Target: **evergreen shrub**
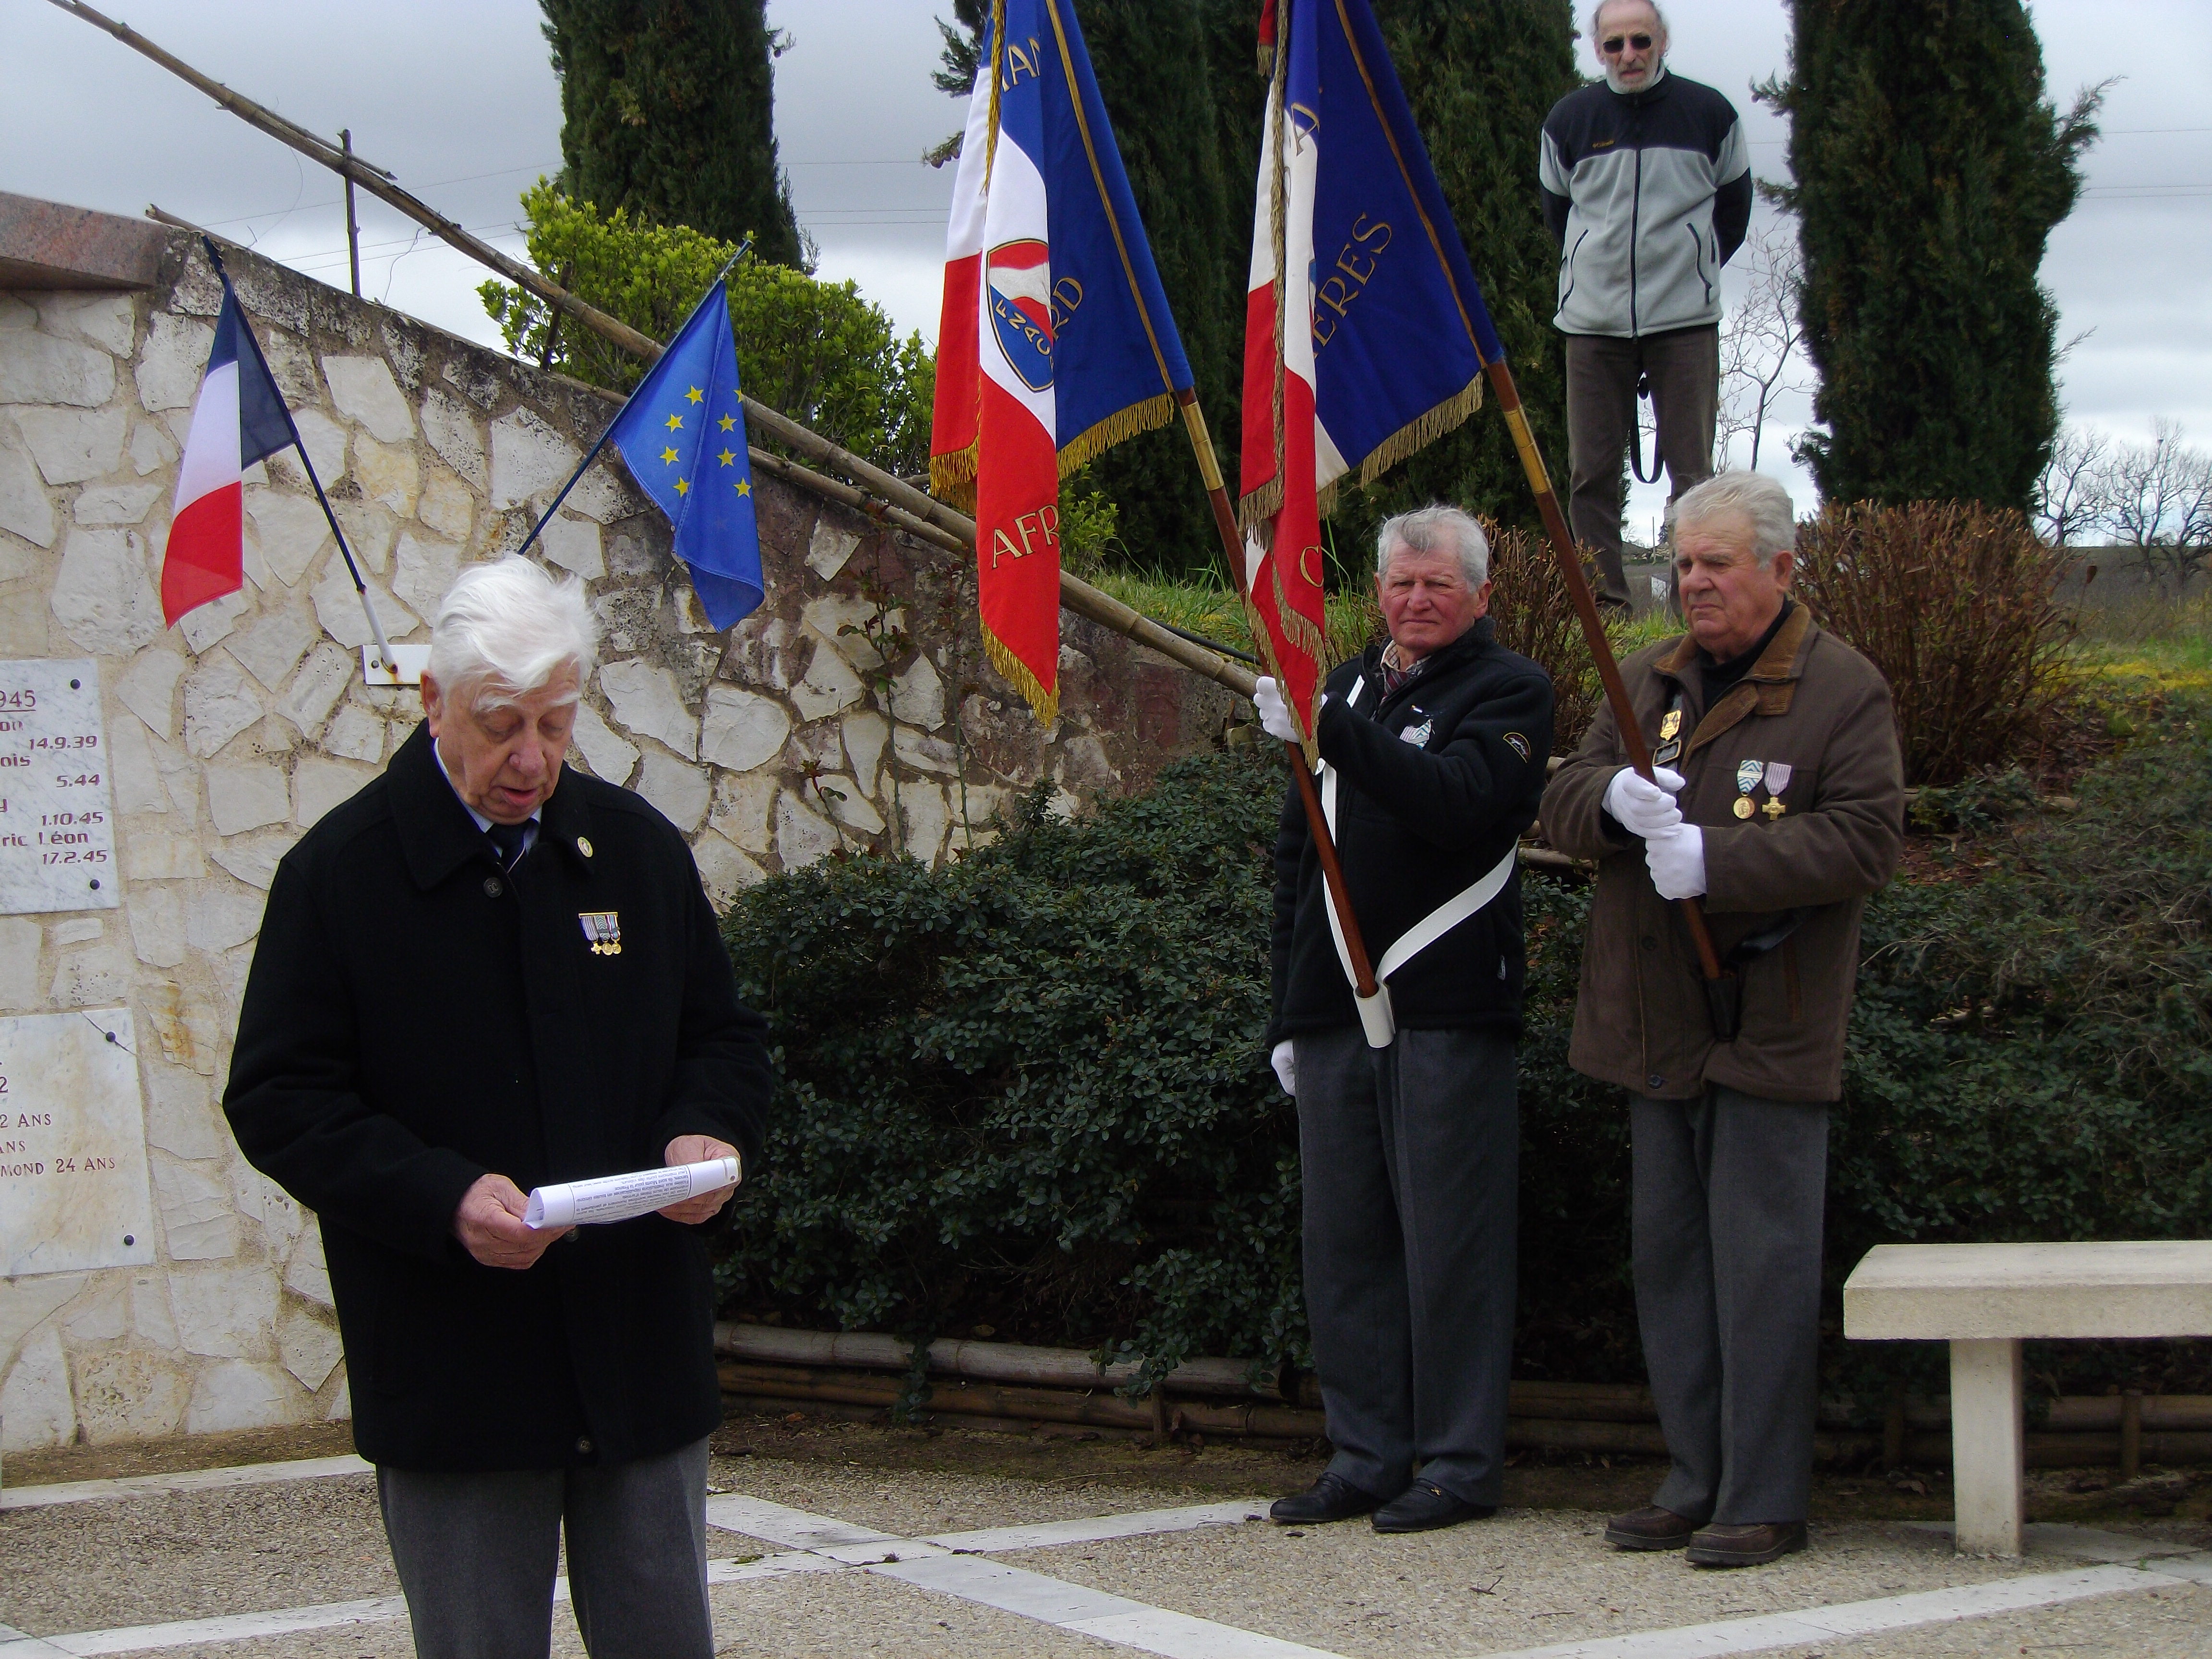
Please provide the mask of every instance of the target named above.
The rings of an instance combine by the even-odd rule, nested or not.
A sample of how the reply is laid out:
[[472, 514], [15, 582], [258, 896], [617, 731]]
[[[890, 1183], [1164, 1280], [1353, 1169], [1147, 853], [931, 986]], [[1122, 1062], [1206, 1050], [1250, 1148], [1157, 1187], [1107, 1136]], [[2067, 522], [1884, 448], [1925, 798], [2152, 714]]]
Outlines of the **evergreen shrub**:
[[[1152, 791], [1063, 823], [1036, 793], [996, 843], [938, 872], [908, 860], [833, 858], [741, 894], [725, 921], [744, 995], [769, 1018], [781, 1079], [766, 1158], [733, 1211], [719, 1274], [728, 1310], [810, 1325], [963, 1335], [982, 1321], [1007, 1340], [1149, 1354], [1156, 1371], [1197, 1352], [1308, 1360], [1299, 1277], [1296, 1116], [1265, 1065], [1270, 848], [1285, 786], [1279, 757], [1232, 750], [1175, 763]], [[1841, 1341], [1835, 1292], [1863, 1250], [1880, 1242], [2212, 1236], [2212, 745], [2197, 708], [2085, 777], [2070, 817], [2019, 816], [2027, 791], [1978, 785], [1923, 799], [1929, 813], [1988, 826], [1974, 860], [1934, 880], [1898, 883], [1873, 903], [1830, 1158], [1828, 1389], [1881, 1401], [1893, 1377], [1941, 1375], [1939, 1351]], [[1641, 1377], [1628, 1261], [1628, 1138], [1624, 1102], [1566, 1066], [1589, 890], [1524, 872], [1530, 954], [1522, 1091], [1521, 1301], [1516, 1375], [1597, 1382]], [[2055, 1363], [2086, 1367], [2086, 1350], [2059, 1350]]]

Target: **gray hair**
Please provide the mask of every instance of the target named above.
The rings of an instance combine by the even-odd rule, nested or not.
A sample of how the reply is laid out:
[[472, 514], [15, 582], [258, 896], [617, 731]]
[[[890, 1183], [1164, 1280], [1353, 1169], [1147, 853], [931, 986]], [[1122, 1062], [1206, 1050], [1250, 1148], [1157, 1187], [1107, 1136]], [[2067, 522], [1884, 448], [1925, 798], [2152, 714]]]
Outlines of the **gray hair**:
[[[1589, 37], [1594, 47], [1601, 37], [1601, 20], [1603, 12], [1610, 4], [1626, 3], [1629, 0], [1597, 0], [1589, 17]], [[1662, 10], [1655, 0], [1639, 0], [1640, 3], [1647, 4], [1656, 20], [1660, 33], [1668, 35], [1671, 33]]]
[[574, 669], [579, 690], [592, 671], [596, 654], [596, 632], [579, 578], [556, 582], [538, 564], [517, 555], [465, 568], [438, 605], [433, 623], [428, 671], [449, 696], [470, 688], [477, 708], [495, 708], [545, 687], [564, 669]]
[[1419, 554], [1449, 551], [1458, 558], [1469, 588], [1480, 588], [1488, 579], [1489, 544], [1475, 519], [1458, 508], [1439, 504], [1396, 515], [1386, 520], [1377, 532], [1377, 576], [1387, 578], [1391, 558], [1400, 548]]
[[1723, 471], [1683, 494], [1674, 504], [1671, 520], [1677, 538], [1684, 527], [1725, 514], [1739, 514], [1749, 526], [1757, 562], [1763, 567], [1771, 565], [1776, 553], [1796, 550], [1796, 529], [1794, 503], [1785, 487], [1766, 474], [1742, 470]]

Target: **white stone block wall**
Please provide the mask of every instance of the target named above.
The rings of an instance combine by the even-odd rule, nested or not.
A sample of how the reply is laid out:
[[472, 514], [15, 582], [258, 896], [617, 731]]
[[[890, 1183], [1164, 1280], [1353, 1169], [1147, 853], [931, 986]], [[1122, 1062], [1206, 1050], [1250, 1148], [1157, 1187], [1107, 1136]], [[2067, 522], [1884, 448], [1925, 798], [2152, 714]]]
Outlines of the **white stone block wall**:
[[[0, 1279], [0, 1450], [314, 1421], [348, 1414], [346, 1381], [315, 1220], [242, 1161], [219, 1111], [238, 1004], [275, 863], [307, 826], [372, 778], [421, 717], [417, 693], [362, 684], [363, 614], [296, 456], [275, 457], [247, 475], [245, 590], [164, 629], [156, 592], [178, 465], [221, 294], [196, 244], [177, 236], [149, 293], [0, 292], [0, 659], [94, 657], [100, 673], [123, 904], [114, 911], [0, 917], [0, 1015], [128, 1004], [135, 1010], [159, 1255], [154, 1267]], [[1061, 811], [1145, 781], [1170, 756], [1206, 744], [1231, 713], [1226, 693], [1064, 613], [1063, 718], [1046, 732], [988, 666], [975, 633], [972, 577], [961, 561], [762, 475], [757, 481], [769, 603], [727, 635], [709, 630], [670, 553], [667, 529], [610, 454], [571, 495], [537, 551], [585, 580], [605, 637], [571, 754], [575, 765], [641, 792], [691, 838], [704, 884], [717, 896], [837, 852], [902, 851], [933, 864], [989, 838], [992, 813], [1013, 792], [1048, 776]], [[393, 641], [415, 640], [459, 568], [516, 546], [614, 411], [606, 398], [241, 253], [230, 259], [238, 289]]]

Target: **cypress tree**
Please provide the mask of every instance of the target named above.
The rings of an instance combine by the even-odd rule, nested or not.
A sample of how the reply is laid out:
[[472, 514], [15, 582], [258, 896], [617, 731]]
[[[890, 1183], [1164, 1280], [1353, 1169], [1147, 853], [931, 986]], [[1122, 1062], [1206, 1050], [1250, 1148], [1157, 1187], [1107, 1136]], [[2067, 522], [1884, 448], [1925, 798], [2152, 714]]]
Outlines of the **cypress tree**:
[[[1374, 10], [1506, 354], [1541, 453], [1562, 488], [1567, 459], [1564, 338], [1551, 325], [1557, 306], [1558, 247], [1543, 220], [1537, 179], [1541, 123], [1557, 100], [1581, 84], [1572, 59], [1576, 28], [1570, 0], [1374, 0]], [[1382, 516], [1438, 500], [1510, 526], [1540, 526], [1534, 495], [1504, 421], [1487, 395], [1484, 406], [1458, 428], [1385, 474], [1370, 489], [1340, 491], [1333, 522], [1341, 564], [1364, 583], [1369, 556], [1354, 544], [1370, 538]]]
[[562, 88], [564, 191], [609, 213], [618, 207], [659, 223], [681, 224], [727, 242], [750, 235], [760, 259], [792, 267], [805, 264], [804, 250], [773, 135], [772, 40], [763, 0], [541, 0], [553, 63]]
[[2059, 422], [2053, 374], [2057, 311], [2036, 278], [2050, 230], [2069, 213], [2081, 188], [2077, 157], [2094, 139], [2101, 88], [2083, 92], [2063, 117], [2047, 99], [2039, 46], [2021, 0], [1796, 0], [1790, 78], [1760, 93], [1792, 118], [1789, 158], [1795, 184], [1776, 194], [1798, 215], [1806, 269], [1801, 306], [1808, 351], [1821, 375], [1814, 412], [1826, 430], [1806, 437], [1799, 451], [1830, 501], [1967, 500], [2027, 510]]

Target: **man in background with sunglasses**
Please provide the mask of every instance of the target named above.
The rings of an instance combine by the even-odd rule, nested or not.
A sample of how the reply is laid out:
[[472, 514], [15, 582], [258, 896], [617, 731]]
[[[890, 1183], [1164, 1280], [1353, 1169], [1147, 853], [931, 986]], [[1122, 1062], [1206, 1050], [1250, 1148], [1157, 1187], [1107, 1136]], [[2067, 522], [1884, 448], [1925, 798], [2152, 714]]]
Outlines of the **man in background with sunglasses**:
[[1718, 391], [1722, 268], [1745, 238], [1753, 198], [1747, 148], [1735, 108], [1717, 89], [1669, 73], [1665, 19], [1650, 0], [1600, 0], [1589, 29], [1604, 78], [1562, 98], [1547, 116], [1541, 136], [1540, 173], [1547, 222], [1562, 245], [1555, 325], [1565, 334], [1571, 480], [1569, 515], [1577, 542], [1595, 551], [1601, 568], [1601, 603], [1625, 609], [1630, 602], [1622, 563], [1623, 452], [1635, 434], [1638, 380], [1647, 375], [1657, 419], [1657, 456], [1667, 465], [1670, 502], [1711, 475]]

